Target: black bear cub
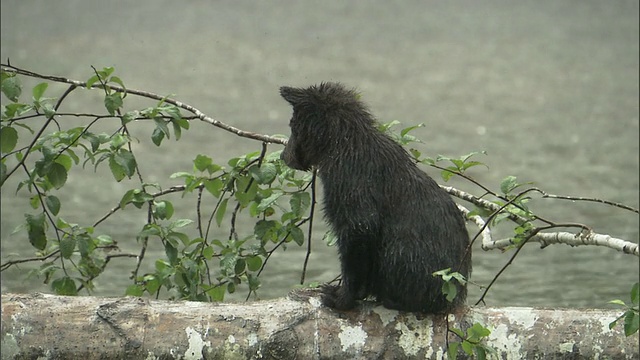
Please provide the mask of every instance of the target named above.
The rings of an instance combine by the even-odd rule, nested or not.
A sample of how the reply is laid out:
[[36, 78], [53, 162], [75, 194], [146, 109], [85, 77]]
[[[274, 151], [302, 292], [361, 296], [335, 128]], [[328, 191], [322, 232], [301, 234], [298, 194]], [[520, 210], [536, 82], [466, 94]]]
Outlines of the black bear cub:
[[324, 190], [324, 209], [325, 217], [337, 237], [337, 244], [341, 265], [341, 286], [324, 286], [322, 300], [325, 305], [340, 310], [347, 310], [356, 306], [356, 301], [373, 295], [387, 308], [414, 312], [437, 313], [447, 312], [465, 303], [466, 287], [458, 283], [458, 294], [453, 302], [448, 302], [442, 292], [443, 279], [431, 275], [436, 271], [449, 268], [468, 277], [471, 270], [470, 253], [466, 254], [469, 239], [464, 220], [453, 200], [435, 181], [418, 168], [404, 148], [387, 135], [377, 129], [375, 120], [354, 90], [350, 90], [338, 83], [323, 83], [307, 88], [281, 87], [280, 94], [293, 106], [293, 115], [290, 122], [291, 136], [281, 156], [285, 163], [292, 168], [306, 171], [316, 165]]

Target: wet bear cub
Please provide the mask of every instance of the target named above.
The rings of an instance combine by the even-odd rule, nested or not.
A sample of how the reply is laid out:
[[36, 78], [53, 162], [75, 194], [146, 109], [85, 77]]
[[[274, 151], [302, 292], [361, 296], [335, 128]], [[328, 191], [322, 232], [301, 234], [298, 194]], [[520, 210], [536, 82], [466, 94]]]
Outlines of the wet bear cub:
[[340, 310], [347, 310], [356, 306], [356, 301], [372, 295], [387, 308], [413, 312], [438, 313], [447, 312], [464, 303], [467, 288], [458, 283], [458, 295], [453, 302], [448, 302], [441, 290], [443, 281], [431, 273], [450, 267], [468, 277], [471, 270], [470, 254], [465, 254], [469, 239], [463, 218], [450, 196], [431, 178], [418, 168], [404, 148], [387, 135], [377, 129], [375, 120], [354, 90], [348, 89], [338, 83], [322, 83], [306, 88], [281, 87], [281, 96], [293, 106], [293, 115], [290, 122], [291, 136], [281, 156], [285, 163], [292, 168], [306, 171], [316, 166], [324, 189], [324, 214], [338, 240], [337, 245], [341, 266], [341, 282], [339, 286], [323, 286], [322, 300], [326, 306]]

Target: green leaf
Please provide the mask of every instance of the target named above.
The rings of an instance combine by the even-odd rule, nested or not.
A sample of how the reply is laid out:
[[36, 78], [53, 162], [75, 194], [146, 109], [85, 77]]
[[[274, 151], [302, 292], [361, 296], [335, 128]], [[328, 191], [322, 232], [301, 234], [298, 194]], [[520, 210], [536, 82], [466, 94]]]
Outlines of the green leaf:
[[637, 306], [639, 305], [640, 295], [640, 283], [636, 282], [633, 286], [631, 292], [631, 303]]
[[173, 229], [180, 228], [191, 224], [192, 222], [193, 224], [193, 220], [189, 219], [178, 219], [172, 223], [170, 227]]
[[48, 209], [49, 209], [53, 216], [57, 216], [59, 212], [61, 205], [60, 201], [56, 196], [52, 195], [48, 195], [45, 200], [45, 203]]
[[213, 301], [221, 302], [224, 300], [224, 296], [226, 293], [226, 287], [221, 285], [222, 286], [216, 286], [206, 291], [207, 295], [211, 297]]
[[175, 268], [169, 264], [166, 260], [162, 259], [157, 259], [155, 263], [155, 268], [156, 270], [155, 275], [157, 276], [162, 280], [167, 279], [175, 274]]
[[475, 349], [476, 355], [476, 359], [481, 360], [486, 360], [486, 353], [485, 349], [481, 346], [476, 346]]
[[61, 164], [69, 171], [73, 163], [78, 164], [79, 164], [80, 160], [80, 159], [76, 154], [71, 148], [69, 148], [64, 151], [69, 155], [61, 154], [56, 161], [57, 162]]
[[275, 211], [273, 207], [269, 207], [265, 209], [263, 213], [265, 217], [267, 217], [271, 216], [275, 214]]
[[162, 110], [165, 114], [170, 116], [173, 120], [181, 119], [180, 109], [174, 105], [170, 104], [166, 104], [162, 106]]
[[440, 270], [433, 272], [432, 276], [433, 275], [435, 277], [439, 276], [443, 278], [443, 280], [447, 281], [451, 278], [450, 274], [451, 270], [451, 268], [448, 268]]
[[148, 275], [144, 277], [144, 283], [147, 290], [150, 294], [156, 294], [161, 285], [162, 285], [160, 279], [153, 275]]
[[114, 92], [114, 93], [106, 95], [105, 94], [104, 103], [105, 107], [107, 110], [112, 116], [115, 115], [117, 110], [122, 107], [123, 103], [121, 94], [116, 92]]
[[170, 175], [170, 179], [181, 178], [179, 177], [188, 178], [193, 178], [193, 176], [192, 174], [188, 172], [180, 171], [181, 172], [176, 172]]
[[275, 240], [275, 236], [280, 225], [277, 221], [269, 220], [259, 220], [254, 227], [254, 233], [257, 239], [261, 240], [264, 242], [271, 240]]
[[116, 181], [119, 182], [124, 179], [125, 175], [126, 177], [125, 169], [115, 161], [115, 156], [110, 156], [109, 159], [109, 167]]
[[36, 215], [25, 214], [27, 223], [28, 233], [29, 240], [32, 246], [39, 250], [45, 250], [47, 243], [45, 232], [45, 218], [44, 213], [40, 213]]
[[65, 167], [57, 162], [53, 162], [46, 176], [50, 183], [57, 189], [63, 187], [67, 180], [67, 171]]
[[212, 259], [214, 254], [215, 254], [215, 250], [211, 246], [207, 246], [203, 248], [202, 255], [205, 259], [210, 260]]
[[174, 118], [173, 123], [177, 125], [183, 129], [188, 130], [190, 127], [190, 122], [186, 119], [181, 118], [179, 119], [175, 119]]
[[219, 198], [222, 191], [223, 185], [224, 187], [224, 182], [219, 178], [214, 178], [216, 179], [206, 180], [204, 183], [205, 189], [214, 196], [214, 197]]
[[177, 123], [175, 119], [171, 119], [171, 123], [173, 127], [176, 140], [176, 141], [180, 140], [181, 136], [182, 130], [181, 126]]
[[34, 169], [36, 173], [39, 177], [43, 177], [46, 176], [52, 163], [45, 155], [45, 156], [39, 159], [35, 162], [35, 167]]
[[135, 174], [136, 164], [135, 158], [132, 153], [125, 149], [120, 149], [113, 158], [114, 158], [115, 162], [119, 164], [122, 168], [125, 174], [129, 177], [133, 176]]
[[141, 238], [149, 236], [160, 236], [162, 232], [160, 226], [156, 224], [145, 224], [142, 230], [138, 233], [137, 238]]
[[337, 242], [338, 238], [336, 234], [332, 231], [327, 231], [324, 235], [323, 237], [323, 241], [325, 241], [328, 247], [329, 246], [334, 246]]
[[21, 94], [22, 89], [20, 81], [18, 77], [14, 75], [14, 76], [2, 77], [1, 91], [5, 94], [5, 96], [13, 102], [17, 102]]
[[471, 343], [465, 340], [463, 340], [461, 346], [463, 350], [466, 354], [471, 355], [473, 354], [474, 345]]
[[34, 195], [30, 197], [30, 199], [29, 203], [32, 209], [38, 209], [40, 205], [40, 198], [38, 195]]
[[275, 164], [271, 163], [264, 163], [260, 166], [256, 165], [250, 166], [249, 172], [256, 181], [260, 184], [269, 184], [274, 181], [277, 174], [277, 170]]
[[244, 259], [245, 258], [238, 258], [234, 267], [234, 273], [237, 275], [242, 275], [244, 272], [246, 268], [246, 263]]
[[278, 151], [273, 152], [266, 155], [264, 159], [264, 161], [271, 162], [275, 162], [280, 161], [282, 150], [278, 150]]
[[93, 75], [93, 76], [89, 78], [86, 82], [86, 87], [87, 89], [91, 89], [91, 88], [99, 79], [98, 75]]
[[457, 287], [451, 282], [444, 282], [442, 286], [442, 293], [446, 295], [446, 300], [449, 302], [453, 302], [453, 301], [457, 295]]
[[174, 213], [174, 209], [172, 203], [168, 201], [162, 200], [163, 201], [154, 202], [155, 208], [155, 215], [160, 219], [170, 219]]
[[[25, 104], [17, 103], [11, 103], [6, 105], [2, 105], [2, 120], [12, 119], [17, 116], [20, 116], [32, 110], [34, 106]], [[34, 133], [32, 129], [26, 125], [18, 123], [15, 123], [16, 126], [20, 126], [28, 130], [33, 134]]]
[[451, 276], [458, 281], [458, 283], [465, 285], [467, 281], [465, 277], [461, 274], [457, 272], [453, 272], [452, 274], [451, 272]]
[[237, 259], [237, 254], [231, 252], [226, 254], [220, 259], [220, 267], [223, 272], [227, 274], [234, 274], [235, 266]]
[[448, 182], [452, 177], [456, 175], [453, 171], [455, 171], [457, 170], [451, 167], [449, 167], [444, 170], [441, 171], [441, 179], [442, 177], [443, 181]]
[[458, 348], [460, 344], [459, 342], [450, 342], [447, 350], [448, 358], [449, 360], [453, 360], [457, 359], [458, 352]]
[[70, 236], [64, 236], [60, 241], [59, 247], [61, 256], [64, 258], [69, 259], [72, 255], [75, 249], [76, 245], [76, 240], [74, 237]]
[[465, 338], [465, 335], [463, 331], [457, 328], [450, 328], [449, 330], [454, 333], [459, 337], [461, 338]]
[[164, 132], [160, 129], [156, 127], [153, 131], [151, 137], [152, 141], [156, 146], [160, 146], [165, 136]]
[[465, 170], [472, 167], [477, 166], [484, 166], [488, 168], [486, 164], [483, 163], [478, 161], [468, 161], [470, 162], [465, 162], [463, 166], [463, 170]]
[[134, 120], [139, 116], [139, 112], [136, 110], [132, 111], [130, 111], [124, 114], [122, 117], [121, 121], [122, 125], [125, 125]]
[[143, 295], [144, 294], [144, 290], [143, 286], [135, 284], [128, 286], [125, 292], [125, 296], [134, 296], [139, 297]]
[[111, 236], [104, 234], [100, 235], [98, 235], [95, 239], [97, 240], [98, 244], [102, 246], [107, 245], [113, 245], [114, 243], [113, 239]]
[[0, 183], [2, 183], [6, 180], [7, 174], [7, 167], [3, 161], [1, 164], [0, 162]]
[[256, 198], [258, 187], [257, 183], [255, 181], [251, 181], [251, 178], [247, 177], [239, 177], [236, 181], [236, 189], [235, 196], [241, 206], [245, 207], [252, 201]]
[[129, 189], [124, 195], [120, 201], [119, 205], [121, 209], [124, 209], [126, 205], [127, 204], [133, 200], [137, 190], [138, 191], [140, 190], [138, 189]]
[[168, 241], [166, 241], [165, 244], [165, 252], [169, 261], [171, 265], [176, 265], [178, 262], [178, 252], [176, 248]]
[[391, 122], [380, 124], [378, 126], [378, 130], [382, 132], [386, 132], [390, 130], [393, 127], [401, 123], [397, 120], [396, 120], [389, 121]]
[[258, 289], [259, 288], [261, 284], [260, 279], [252, 274], [247, 274], [247, 280], [249, 287], [250, 291], [254, 291]]
[[114, 72], [115, 68], [113, 67], [103, 67], [103, 69], [99, 71], [98, 72], [102, 79], [106, 79], [107, 78]]
[[501, 192], [504, 194], [508, 194], [509, 193], [518, 186], [517, 179], [515, 176], [507, 176], [507, 177], [503, 179], [500, 185]]
[[226, 211], [228, 200], [228, 198], [224, 198], [220, 203], [215, 215], [217, 225], [218, 225], [219, 228], [224, 217]]
[[236, 290], [236, 284], [233, 282], [229, 282], [227, 285], [227, 292], [230, 292], [228, 293], [233, 294]]
[[7, 153], [13, 150], [17, 144], [18, 136], [17, 130], [15, 128], [7, 126], [3, 126], [0, 130], [0, 149], [3, 153]]
[[266, 198], [262, 199], [257, 207], [258, 211], [262, 212], [264, 211], [277, 201], [277, 199], [284, 195], [284, 193], [280, 192], [275, 192]]
[[415, 130], [413, 129], [419, 128], [424, 126], [425, 125], [421, 123], [419, 124], [405, 128], [400, 132], [401, 137], [403, 137], [409, 133], [409, 132]]
[[630, 336], [635, 333], [639, 331], [640, 321], [640, 316], [638, 313], [631, 310], [628, 310], [624, 318], [624, 331], [626, 336]]
[[48, 86], [48, 83], [44, 82], [42, 82], [35, 86], [32, 91], [34, 101], [36, 102], [40, 101], [41, 98]]
[[190, 244], [190, 240], [189, 236], [184, 233], [172, 231], [167, 234], [167, 239], [172, 240], [172, 242], [177, 244], [178, 242], [177, 243], [178, 239], [182, 244], [186, 246]]
[[211, 158], [207, 156], [199, 154], [200, 155], [197, 155], [193, 162], [196, 170], [203, 172], [211, 165], [213, 164], [213, 162]]
[[76, 237], [76, 245], [82, 257], [88, 257], [91, 252], [96, 249], [96, 245], [93, 240], [89, 235], [85, 234], [81, 234]]
[[246, 258], [246, 261], [247, 267], [249, 271], [257, 271], [262, 267], [263, 261], [261, 257], [256, 255], [257, 256], [250, 256]]
[[311, 201], [311, 197], [309, 193], [305, 192], [298, 192], [291, 195], [290, 200], [290, 205], [293, 212], [298, 218], [303, 217], [306, 213], [310, 205]]
[[119, 85], [124, 89], [126, 89], [126, 88], [122, 80], [117, 76], [112, 76], [109, 80], [109, 82], [113, 82], [118, 84]]
[[294, 242], [300, 246], [304, 245], [304, 234], [300, 228], [298, 227], [292, 227], [290, 230], [290, 235], [294, 241]]
[[167, 123], [164, 119], [159, 118], [155, 118], [153, 119], [156, 125], [155, 131], [156, 130], [160, 129], [158, 130], [162, 131], [167, 138], [170, 138], [170, 132]]
[[121, 148], [124, 144], [128, 143], [129, 141], [128, 137], [120, 133], [113, 135], [110, 140], [110, 144], [113, 149], [117, 149]]
[[88, 140], [91, 146], [91, 151], [94, 152], [98, 150], [101, 143], [100, 138], [94, 134], [90, 133], [84, 133], [83, 138]]
[[57, 279], [52, 282], [52, 287], [57, 295], [65, 295], [70, 296], [77, 295], [77, 290], [74, 280], [66, 276], [62, 278]]
[[469, 338], [473, 338], [479, 340], [491, 334], [491, 331], [483, 326], [479, 323], [478, 324], [477, 322], [473, 324], [471, 328], [467, 329], [467, 333], [469, 337]]

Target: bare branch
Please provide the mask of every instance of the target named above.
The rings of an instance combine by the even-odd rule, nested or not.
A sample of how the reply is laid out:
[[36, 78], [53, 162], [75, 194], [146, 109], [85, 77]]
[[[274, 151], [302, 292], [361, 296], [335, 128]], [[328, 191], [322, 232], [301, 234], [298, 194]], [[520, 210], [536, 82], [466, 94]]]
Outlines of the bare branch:
[[[539, 242], [543, 247], [553, 244], [564, 244], [572, 246], [580, 246], [584, 245], [601, 246], [611, 248], [627, 254], [635, 255], [640, 257], [639, 248], [638, 244], [609, 236], [604, 234], [588, 233], [552, 232], [554, 233], [539, 233], [529, 240]], [[503, 239], [492, 242], [483, 242], [483, 250], [503, 249], [514, 245], [513, 238]]]
[[476, 224], [480, 230], [480, 234], [483, 240], [482, 239], [483, 244], [486, 243], [491, 243], [493, 242], [490, 228], [488, 227], [483, 218], [478, 215], [469, 216], [470, 211], [466, 208], [458, 204], [457, 205], [459, 210], [463, 213], [465, 217], [472, 221]]

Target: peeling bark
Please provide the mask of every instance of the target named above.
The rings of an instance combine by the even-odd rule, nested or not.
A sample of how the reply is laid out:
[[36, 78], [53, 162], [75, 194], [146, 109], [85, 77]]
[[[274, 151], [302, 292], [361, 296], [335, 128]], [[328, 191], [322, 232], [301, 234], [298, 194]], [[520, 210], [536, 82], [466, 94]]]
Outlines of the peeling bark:
[[[2, 359], [299, 359], [440, 359], [446, 354], [446, 322], [443, 316], [423, 316], [389, 310], [371, 303], [364, 303], [355, 311], [339, 313], [321, 306], [314, 291], [306, 290], [293, 292], [288, 298], [247, 303], [212, 303], [153, 301], [136, 298], [65, 297], [41, 294], [2, 294]], [[477, 321], [493, 331], [485, 343], [506, 359], [638, 359], [638, 336], [625, 337], [619, 327], [609, 331], [608, 324], [619, 315], [619, 311], [588, 309], [486, 308], [476, 307], [449, 315], [449, 326], [465, 329]], [[448, 333], [449, 341], [457, 341], [455, 335]]]

